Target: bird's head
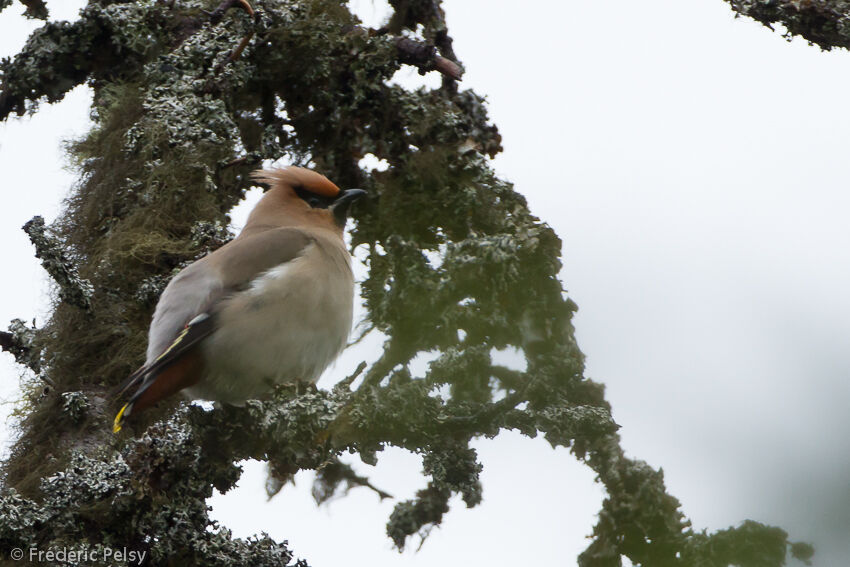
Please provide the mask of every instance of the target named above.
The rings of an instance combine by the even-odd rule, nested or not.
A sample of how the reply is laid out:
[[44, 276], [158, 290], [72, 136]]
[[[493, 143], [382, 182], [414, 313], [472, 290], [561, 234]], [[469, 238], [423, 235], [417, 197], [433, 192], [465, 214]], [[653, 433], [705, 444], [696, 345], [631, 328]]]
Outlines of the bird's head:
[[303, 186], [293, 188], [297, 197], [307, 204], [310, 214], [327, 217], [329, 213], [335, 225], [341, 229], [344, 228], [350, 207], [357, 199], [366, 194], [364, 190], [355, 188], [346, 190], [337, 190], [336, 194], [331, 196], [316, 193]]
[[352, 189], [342, 190], [324, 176], [311, 170], [295, 167], [289, 167], [284, 169], [268, 170], [259, 170], [253, 174], [254, 178], [270, 185], [270, 189], [249, 216], [246, 229], [255, 226], [311, 226], [329, 228], [341, 233], [344, 228], [351, 205], [367, 192], [361, 189]]

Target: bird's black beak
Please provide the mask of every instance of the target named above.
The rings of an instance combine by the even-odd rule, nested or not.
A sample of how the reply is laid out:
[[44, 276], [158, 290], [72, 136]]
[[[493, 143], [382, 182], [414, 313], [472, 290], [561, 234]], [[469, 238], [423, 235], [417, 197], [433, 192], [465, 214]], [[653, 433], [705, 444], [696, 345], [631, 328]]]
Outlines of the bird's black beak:
[[365, 190], [355, 188], [342, 191], [335, 201], [330, 205], [329, 209], [332, 213], [336, 222], [340, 226], [344, 226], [346, 222], [348, 211], [351, 205], [355, 201], [367, 193]]

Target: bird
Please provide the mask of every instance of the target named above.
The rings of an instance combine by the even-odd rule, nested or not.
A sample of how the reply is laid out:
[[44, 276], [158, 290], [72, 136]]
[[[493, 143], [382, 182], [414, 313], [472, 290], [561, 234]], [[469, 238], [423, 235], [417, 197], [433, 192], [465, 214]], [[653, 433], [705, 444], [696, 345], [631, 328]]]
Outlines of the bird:
[[232, 241], [185, 267], [166, 286], [155, 308], [148, 335], [146, 362], [119, 386], [119, 396], [136, 387], [135, 392], [114, 418], [113, 431], [118, 434], [127, 418], [180, 391], [189, 399], [204, 399], [237, 405], [266, 395], [278, 384], [302, 381], [314, 383], [346, 345], [352, 323], [354, 284], [350, 255], [342, 237], [350, 206], [366, 193], [361, 189], [342, 190], [326, 177], [310, 169], [289, 167], [253, 172], [252, 177], [270, 187], [251, 212], [243, 229]]

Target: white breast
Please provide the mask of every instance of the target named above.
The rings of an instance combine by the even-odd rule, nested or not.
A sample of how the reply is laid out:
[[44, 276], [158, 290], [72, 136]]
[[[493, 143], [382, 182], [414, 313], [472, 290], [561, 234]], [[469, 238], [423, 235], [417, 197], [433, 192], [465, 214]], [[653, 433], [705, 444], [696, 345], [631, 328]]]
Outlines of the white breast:
[[352, 324], [353, 281], [347, 255], [344, 262], [330, 256], [317, 245], [312, 243], [299, 258], [273, 268], [254, 279], [248, 289], [222, 302], [218, 315], [218, 328], [203, 344], [206, 374], [200, 383], [187, 391], [189, 397], [217, 400], [235, 404], [264, 396], [275, 384], [297, 381], [315, 382], [345, 346]]

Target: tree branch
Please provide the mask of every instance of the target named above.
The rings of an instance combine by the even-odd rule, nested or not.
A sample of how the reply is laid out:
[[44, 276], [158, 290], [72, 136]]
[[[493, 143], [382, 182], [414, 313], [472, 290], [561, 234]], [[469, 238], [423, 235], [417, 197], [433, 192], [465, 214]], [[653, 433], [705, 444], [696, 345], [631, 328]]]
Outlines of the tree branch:
[[457, 86], [455, 82], [459, 80], [463, 69], [456, 63], [457, 59], [452, 46], [452, 39], [449, 35], [445, 20], [445, 13], [441, 6], [441, 0], [422, 0], [415, 2], [408, 0], [389, 0], [394, 11], [386, 27], [388, 31], [396, 35], [400, 34], [403, 28], [415, 32], [421, 24], [424, 28], [424, 34], [429, 44], [434, 44], [441, 54], [436, 57], [433, 65], [428, 65], [424, 70], [420, 68], [422, 73], [434, 69], [439, 71], [444, 75], [443, 82], [443, 90], [450, 95], [457, 94]]
[[727, 0], [734, 11], [760, 22], [770, 29], [777, 23], [783, 25], [787, 31], [787, 36], [799, 36], [825, 50], [829, 50], [835, 47], [850, 48], [850, 29], [846, 24], [850, 15], [850, 2], [830, 0]]
[[48, 22], [32, 34], [23, 48], [13, 59], [0, 61], [0, 120], [4, 120], [13, 112], [20, 116], [36, 107], [38, 100], [43, 97], [50, 102], [58, 102], [73, 88], [87, 79], [98, 62], [102, 64], [105, 51], [100, 49], [97, 57], [91, 56], [95, 43], [103, 38], [101, 26], [91, 18], [84, 17], [72, 23], [62, 22]]
[[23, 5], [26, 6], [26, 10], [23, 14], [28, 18], [46, 20], [49, 14], [48, 9], [43, 0], [20, 0]]
[[29, 327], [21, 319], [13, 319], [10, 324], [7, 331], [0, 332], [0, 348], [5, 351], [13, 355], [18, 363], [28, 367], [35, 373], [39, 374], [41, 370], [41, 366], [38, 352], [33, 346], [33, 340], [36, 329]]
[[374, 486], [368, 478], [357, 474], [351, 466], [335, 459], [318, 470], [311, 492], [316, 504], [322, 504], [331, 500], [337, 492], [341, 484], [345, 484], [342, 494], [346, 494], [354, 487], [364, 487], [368, 488], [378, 495], [381, 500], [391, 499], [392, 495]]
[[92, 284], [79, 276], [76, 268], [63, 251], [60, 242], [54, 237], [47, 234], [43, 217], [36, 216], [24, 225], [23, 229], [29, 236], [36, 249], [36, 257], [42, 260], [42, 265], [48, 273], [59, 286], [59, 294], [62, 301], [86, 310], [90, 309], [91, 297], [94, 291]]
[[247, 0], [223, 0], [216, 9], [209, 13], [210, 18], [210, 22], [214, 25], [218, 24], [223, 18], [227, 11], [234, 7], [238, 7], [247, 12], [250, 16], [254, 16], [254, 11], [250, 4]]
[[[84, 11], [81, 18], [74, 22], [48, 22], [32, 34], [23, 49], [11, 60], [0, 61], [0, 120], [4, 120], [13, 112], [19, 116], [36, 108], [38, 100], [45, 97], [48, 102], [58, 102], [73, 88], [103, 70], [113, 73], [115, 66], [130, 67], [127, 57], [144, 57], [150, 46], [146, 45], [134, 53], [133, 38], [121, 36], [125, 29], [114, 29], [116, 15], [105, 13], [103, 6], [91, 5]], [[214, 11], [195, 18], [148, 18], [157, 21], [164, 20], [170, 49], [176, 48], [210, 21], [214, 24], [219, 22], [231, 7], [240, 7], [252, 16], [254, 12], [247, 0], [224, 0]], [[145, 19], [137, 7], [128, 2], [125, 18]], [[28, 13], [41, 14], [37, 10], [44, 0], [22, 0], [28, 7]], [[249, 41], [250, 35], [237, 46], [226, 61], [237, 58]]]
[[419, 68], [422, 74], [432, 70], [436, 70], [442, 74], [455, 80], [462, 80], [463, 69], [456, 63], [438, 54], [436, 47], [424, 44], [406, 37], [396, 37], [395, 42], [399, 55], [399, 60], [403, 63], [413, 65]]
[[42, 372], [41, 359], [41, 350], [35, 346], [35, 336], [38, 331], [35, 327], [29, 327], [22, 319], [13, 319], [10, 323], [8, 332], [0, 330], [0, 348], [14, 356], [17, 363], [27, 367], [42, 381], [55, 390], [57, 384]]

